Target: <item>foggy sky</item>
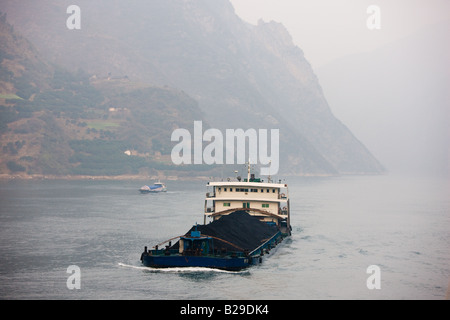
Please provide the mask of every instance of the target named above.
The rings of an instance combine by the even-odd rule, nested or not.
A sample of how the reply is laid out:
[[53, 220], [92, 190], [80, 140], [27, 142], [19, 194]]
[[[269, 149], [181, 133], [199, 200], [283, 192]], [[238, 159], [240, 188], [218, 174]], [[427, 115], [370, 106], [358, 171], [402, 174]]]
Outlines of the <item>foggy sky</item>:
[[[236, 13], [245, 21], [255, 25], [260, 18], [266, 22], [273, 20], [282, 23], [289, 31], [294, 41], [304, 52], [305, 56], [315, 69], [329, 62], [346, 55], [374, 50], [393, 41], [403, 38], [431, 25], [450, 19], [450, 1], [444, 0], [313, 0], [230, 0], [234, 7]], [[381, 13], [381, 30], [368, 30], [366, 23], [369, 16], [366, 9], [371, 5], [376, 5], [380, 7]]]
[[[449, 103], [450, 69], [448, 58], [450, 43], [450, 0], [338, 0], [295, 1], [291, 0], [231, 0], [237, 14], [245, 21], [255, 25], [260, 18], [266, 22], [274, 20], [283, 24], [289, 31], [295, 44], [301, 48], [317, 75], [331, 110], [382, 163], [392, 173], [450, 175], [450, 107]], [[381, 30], [369, 30], [366, 23], [369, 16], [367, 9], [370, 5], [378, 5], [381, 13]]]

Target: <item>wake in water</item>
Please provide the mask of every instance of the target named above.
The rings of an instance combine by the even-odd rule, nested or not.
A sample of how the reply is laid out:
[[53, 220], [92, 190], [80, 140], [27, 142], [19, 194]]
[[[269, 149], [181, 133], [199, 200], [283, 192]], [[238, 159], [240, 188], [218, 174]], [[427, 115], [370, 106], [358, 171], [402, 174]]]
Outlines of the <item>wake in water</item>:
[[219, 273], [240, 274], [249, 273], [249, 270], [235, 271], [230, 271], [211, 268], [195, 267], [186, 267], [180, 268], [182, 267], [166, 268], [152, 268], [143, 266], [139, 266], [129, 265], [122, 263], [117, 263], [121, 267], [131, 268], [133, 269], [149, 271], [155, 273], [196, 273], [200, 272], [204, 273], [208, 272]]

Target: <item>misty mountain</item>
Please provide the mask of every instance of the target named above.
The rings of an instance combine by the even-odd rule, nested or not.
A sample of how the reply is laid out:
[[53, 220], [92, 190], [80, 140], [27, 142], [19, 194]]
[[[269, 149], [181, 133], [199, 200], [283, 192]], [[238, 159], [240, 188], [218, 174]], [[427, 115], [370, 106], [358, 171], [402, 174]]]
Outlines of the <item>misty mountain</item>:
[[[58, 175], [91, 175], [156, 174], [160, 171], [170, 172], [171, 170], [186, 171], [186, 168], [177, 168], [170, 163], [171, 148], [166, 142], [172, 131], [180, 126], [187, 126], [196, 120], [203, 120], [202, 114], [196, 101], [183, 92], [169, 87], [157, 87], [146, 84], [132, 82], [126, 77], [104, 77], [90, 76], [81, 70], [71, 72], [59, 66], [46, 62], [32, 44], [17, 33], [11, 25], [7, 23], [5, 15], [0, 14], [0, 143], [2, 154], [0, 161], [0, 172], [17, 174]], [[198, 171], [204, 172], [212, 169], [204, 166], [194, 168]]]
[[446, 22], [430, 27], [371, 52], [353, 55], [339, 59], [317, 70], [326, 96], [335, 111], [386, 166], [388, 170], [395, 172], [449, 174], [450, 136], [449, 92], [450, 76], [447, 59], [450, 55], [449, 34], [450, 24]]
[[[229, 128], [280, 129], [280, 152], [281, 172], [299, 174], [378, 173], [383, 171], [382, 167], [366, 148], [331, 112], [315, 74], [305, 58], [301, 49], [294, 45], [290, 35], [282, 25], [274, 22], [267, 23], [261, 22], [256, 26], [244, 22], [237, 16], [228, 0], [209, 1], [205, 0], [140, 1], [134, 0], [125, 2], [116, 0], [76, 1], [81, 10], [81, 30], [70, 30], [66, 27], [68, 1], [47, 0], [43, 2], [6, 0], [2, 2], [0, 10], [7, 12], [8, 21], [35, 46], [45, 59], [74, 73], [81, 71], [99, 78], [110, 77], [126, 77], [133, 82], [139, 82], [158, 87], [166, 86], [184, 92], [197, 102], [203, 118], [210, 126], [223, 130]], [[174, 126], [191, 130], [194, 121], [190, 125], [185, 122]], [[162, 144], [170, 148], [170, 134]], [[127, 101], [121, 100], [123, 106]]]

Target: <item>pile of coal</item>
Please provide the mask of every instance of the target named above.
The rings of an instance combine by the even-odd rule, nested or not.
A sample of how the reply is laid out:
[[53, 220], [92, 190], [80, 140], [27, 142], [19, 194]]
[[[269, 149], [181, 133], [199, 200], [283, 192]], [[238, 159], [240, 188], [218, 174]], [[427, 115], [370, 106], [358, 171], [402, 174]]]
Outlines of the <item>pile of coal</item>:
[[[274, 225], [270, 225], [249, 214], [245, 210], [236, 211], [206, 225], [198, 225], [191, 228], [185, 235], [190, 235], [190, 232], [196, 230], [201, 232], [202, 236], [210, 236], [221, 239], [226, 241], [226, 242], [214, 239], [214, 246], [217, 250], [240, 251], [235, 247], [238, 247], [244, 250], [252, 251], [278, 232], [278, 228]], [[178, 241], [172, 248], [178, 248]]]

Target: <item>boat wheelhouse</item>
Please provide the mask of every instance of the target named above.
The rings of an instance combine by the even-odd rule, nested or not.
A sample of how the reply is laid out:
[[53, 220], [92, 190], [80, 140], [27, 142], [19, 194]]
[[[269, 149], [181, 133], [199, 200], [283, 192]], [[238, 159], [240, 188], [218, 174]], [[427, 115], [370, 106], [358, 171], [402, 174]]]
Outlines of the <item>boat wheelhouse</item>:
[[237, 176], [234, 182], [230, 179], [220, 182], [209, 182], [207, 186], [208, 190], [206, 194], [205, 202], [204, 225], [208, 218], [215, 220], [238, 210], [245, 210], [251, 215], [256, 217], [263, 222], [276, 225], [284, 234], [290, 234], [290, 206], [288, 185], [280, 182], [274, 183], [269, 177], [267, 182], [255, 177], [255, 175], [250, 173], [250, 168], [249, 166], [247, 180]]

